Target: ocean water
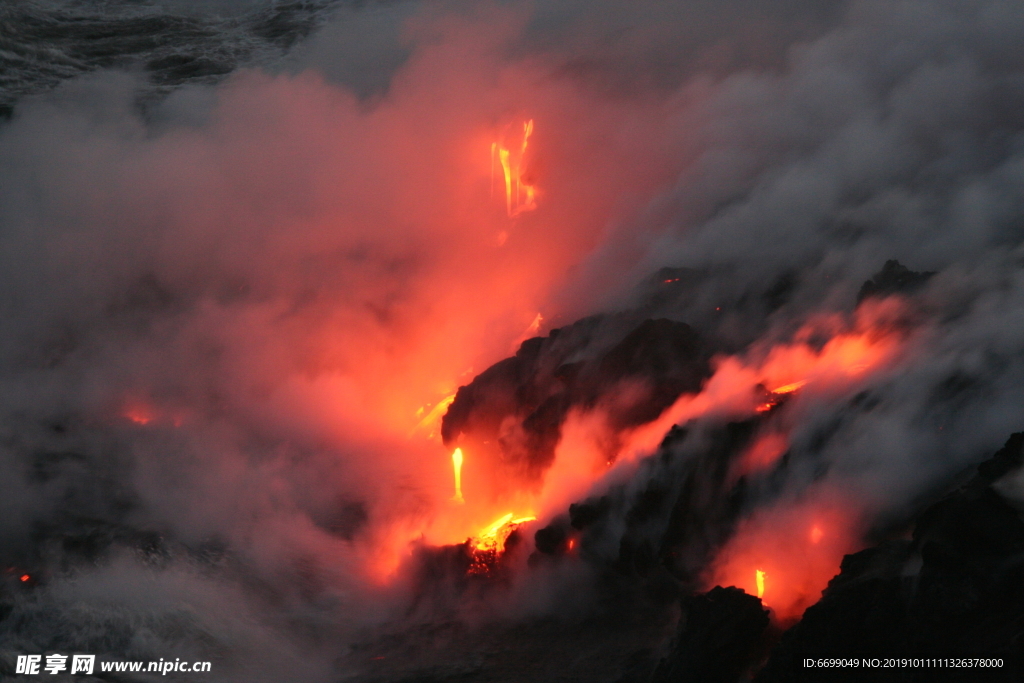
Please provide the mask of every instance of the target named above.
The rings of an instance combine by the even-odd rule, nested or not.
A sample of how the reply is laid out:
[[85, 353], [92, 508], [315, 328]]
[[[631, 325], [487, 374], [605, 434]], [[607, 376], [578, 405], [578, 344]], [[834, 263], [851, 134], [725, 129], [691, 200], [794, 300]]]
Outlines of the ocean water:
[[143, 74], [148, 87], [141, 95], [144, 100], [158, 97], [181, 84], [213, 84], [243, 65], [269, 65], [282, 58], [290, 48], [325, 22], [340, 0], [312, 0], [289, 2], [146, 2], [129, 0], [90, 2], [80, 0], [18, 1], [0, 3], [0, 114], [9, 116], [20, 97], [45, 91], [70, 78], [101, 69], [118, 68]]

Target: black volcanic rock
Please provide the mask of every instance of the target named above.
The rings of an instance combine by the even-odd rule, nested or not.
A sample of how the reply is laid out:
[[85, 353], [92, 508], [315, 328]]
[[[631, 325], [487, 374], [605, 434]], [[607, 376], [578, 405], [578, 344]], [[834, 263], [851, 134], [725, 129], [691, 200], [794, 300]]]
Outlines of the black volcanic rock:
[[607, 495], [597, 498], [591, 498], [579, 503], [570, 504], [569, 511], [570, 522], [573, 528], [578, 530], [582, 530], [604, 517], [610, 509], [611, 503]]
[[640, 424], [654, 419], [681, 394], [699, 392], [703, 380], [711, 374], [703, 342], [698, 334], [686, 324], [665, 319], [645, 321], [599, 360], [587, 390], [591, 401], [596, 401], [604, 390], [629, 380], [642, 380], [649, 384], [650, 395], [622, 410], [616, 417], [623, 427]]
[[537, 551], [546, 554], [554, 554], [562, 549], [568, 538], [567, 530], [557, 521], [539, 530], [535, 533], [534, 543]]
[[899, 293], [910, 294], [924, 286], [935, 273], [931, 272], [918, 272], [912, 271], [895, 260], [888, 260], [877, 274], [863, 284], [858, 294], [857, 301], [858, 305], [867, 298], [882, 298]]
[[[578, 556], [617, 581], [643, 583], [649, 578], [656, 584], [667, 577], [680, 591], [691, 591], [700, 586], [709, 558], [732, 534], [745, 506], [750, 503], [748, 477], [736, 476], [736, 464], [755, 436], [760, 425], [773, 418], [764, 412], [749, 420], [713, 425], [697, 430], [674, 429], [655, 454], [643, 460], [631, 485], [613, 485], [606, 493], [571, 504], [568, 510], [568, 525], [563, 516], [556, 521], [561, 534], [573, 536]], [[562, 547], [553, 527], [537, 535], [537, 551], [558, 556]]]
[[650, 683], [735, 683], [755, 662], [769, 623], [769, 614], [759, 599], [734, 587], [724, 588], [719, 586], [706, 593], [684, 598], [679, 630], [668, 655], [660, 662]]
[[[996, 456], [979, 467], [977, 476], [968, 484], [918, 515], [911, 541], [891, 541], [844, 558], [840, 574], [831, 581], [820, 602], [808, 609], [800, 622], [785, 634], [757, 679], [758, 683], [847, 680], [894, 681], [1020, 681], [1024, 667], [1024, 519], [990, 485], [1021, 463], [1024, 434], [1014, 434]], [[918, 668], [838, 672], [803, 667], [803, 657], [936, 658], [961, 657], [1002, 658], [1003, 668], [962, 670]]]
[[665, 319], [646, 320], [612, 343], [597, 333], [607, 319], [589, 318], [541, 337], [525, 340], [515, 356], [496, 363], [460, 389], [442, 421], [441, 436], [447, 446], [472, 444], [476, 453], [485, 453], [511, 470], [514, 476], [535, 477], [551, 463], [566, 415], [572, 407], [606, 406], [612, 426], [621, 429], [653, 420], [683, 393], [698, 392], [710, 372], [711, 348], [688, 324]]

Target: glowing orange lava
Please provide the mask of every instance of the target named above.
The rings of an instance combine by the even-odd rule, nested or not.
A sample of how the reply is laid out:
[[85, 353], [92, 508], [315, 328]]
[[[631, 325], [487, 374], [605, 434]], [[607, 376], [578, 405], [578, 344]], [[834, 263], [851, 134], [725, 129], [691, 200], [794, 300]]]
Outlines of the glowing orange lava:
[[514, 152], [502, 142], [495, 142], [491, 144], [492, 190], [493, 195], [494, 173], [496, 167], [500, 167], [504, 183], [507, 215], [511, 218], [536, 208], [536, 186], [524, 179], [525, 160], [530, 137], [534, 129], [534, 120], [524, 121], [521, 141]]
[[[874, 320], [866, 316], [857, 320], [853, 330], [843, 329], [847, 325], [830, 317], [809, 323], [797, 333], [795, 341], [755, 350], [752, 355], [761, 355], [755, 359], [733, 356], [717, 358], [715, 374], [707, 381], [699, 394], [684, 394], [655, 420], [622, 435], [622, 447], [614, 460], [630, 461], [654, 452], [671, 427], [708, 414], [730, 415], [738, 418], [767, 412], [801, 389], [828, 396], [847, 389], [873, 372], [887, 366], [902, 348], [899, 334], [888, 332], [884, 326], [874, 327]], [[766, 464], [786, 450], [778, 447], [782, 440], [777, 438], [764, 452], [772, 455], [757, 459]], [[831, 331], [831, 338], [823, 347], [808, 340]], [[765, 400], [765, 386], [774, 386]]]
[[[450, 394], [437, 403], [419, 422], [410, 434], [410, 437], [419, 431], [423, 431], [427, 432], [427, 438], [432, 439], [437, 435], [436, 428], [444, 414], [455, 398], [455, 394]], [[417, 411], [417, 417], [421, 415], [426, 411], [425, 405]]]
[[776, 394], [787, 394], [795, 392], [807, 384], [807, 380], [801, 380], [771, 390], [771, 393]]
[[452, 454], [455, 492], [452, 500], [460, 504], [465, 503], [462, 492], [461, 474], [463, 462], [463, 454], [461, 448], [456, 448]]
[[765, 589], [765, 572], [758, 568], [755, 572], [756, 594], [759, 599], [763, 598]]
[[510, 512], [502, 516], [480, 532], [475, 538], [470, 539], [469, 543], [472, 554], [472, 560], [469, 570], [470, 575], [490, 575], [505, 550], [506, 542], [511, 534], [522, 524], [536, 519], [533, 515], [514, 519], [514, 513]]

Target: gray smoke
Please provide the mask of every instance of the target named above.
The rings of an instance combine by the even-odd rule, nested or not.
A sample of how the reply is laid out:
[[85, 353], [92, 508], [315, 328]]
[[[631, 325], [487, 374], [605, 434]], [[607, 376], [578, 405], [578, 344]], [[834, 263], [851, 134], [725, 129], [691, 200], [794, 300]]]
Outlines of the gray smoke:
[[[393, 414], [411, 414], [423, 399], [401, 393], [434, 381], [422, 364], [442, 364], [460, 384], [504, 356], [538, 309], [553, 327], [593, 313], [623, 309], [685, 321], [732, 352], [787, 338], [814, 313], [853, 315], [859, 289], [889, 258], [935, 275], [908, 299], [907, 351], [893, 367], [841, 396], [806, 394], [785, 408], [792, 425], [792, 464], [779, 484], [779, 499], [828, 483], [859, 499], [876, 523], [903, 516], [1021, 428], [1024, 385], [1024, 7], [1011, 1], [746, 2], [399, 3], [337, 9], [326, 24], [258, 68], [178, 83], [151, 100], [152, 77], [138, 63], [48, 69], [36, 86], [12, 85], [17, 101], [0, 135], [0, 561], [8, 572], [0, 599], [0, 659], [24, 652], [94, 652], [114, 659], [213, 659], [213, 681], [358, 680], [375, 655], [359, 647], [404, 629], [416, 588], [406, 574], [382, 588], [363, 575], [382, 534], [429, 519], [441, 480], [434, 449], [393, 428]], [[471, 144], [486, 150], [490, 132], [524, 116], [535, 117], [539, 208], [514, 224], [488, 210], [486, 168], [465, 181]], [[512, 621], [560, 609], [585, 612], [588, 577], [585, 567], [540, 567], [517, 582], [510, 603], [420, 607], [415, 621], [494, 611]], [[650, 276], [666, 268], [690, 279], [686, 288], [651, 292]], [[507, 227], [509, 246], [497, 251], [493, 236]], [[232, 51], [230, 70], [251, 53]], [[12, 572], [34, 576], [25, 588]]]

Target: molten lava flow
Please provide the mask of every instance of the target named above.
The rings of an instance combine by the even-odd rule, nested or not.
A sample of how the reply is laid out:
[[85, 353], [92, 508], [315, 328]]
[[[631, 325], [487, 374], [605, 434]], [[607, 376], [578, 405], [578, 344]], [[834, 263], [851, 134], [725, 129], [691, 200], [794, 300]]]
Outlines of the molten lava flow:
[[518, 526], [529, 521], [533, 521], [537, 518], [530, 516], [514, 519], [514, 513], [510, 512], [498, 519], [479, 533], [473, 544], [474, 548], [479, 551], [491, 550], [503, 547], [505, 541], [511, 532], [515, 530]]
[[492, 179], [491, 191], [493, 196], [494, 172], [496, 166], [500, 166], [504, 182], [507, 215], [511, 218], [523, 212], [534, 210], [536, 206], [536, 187], [524, 178], [525, 160], [530, 137], [534, 129], [534, 123], [531, 119], [524, 122], [521, 141], [514, 153], [512, 149], [501, 142], [494, 142], [491, 146], [492, 163], [491, 167]]
[[452, 500], [460, 504], [465, 502], [462, 492], [461, 479], [461, 474], [463, 462], [463, 454], [461, 448], [457, 448], [452, 452], [452, 457], [454, 473], [454, 477], [455, 493]]
[[[455, 398], [455, 394], [450, 394], [436, 404], [419, 422], [410, 433], [410, 437], [419, 431], [426, 431], [428, 440], [436, 436], [436, 428], [444, 414]], [[421, 407], [417, 412], [417, 416], [421, 415], [425, 411], [425, 407]]]
[[503, 555], [508, 538], [520, 525], [536, 519], [533, 515], [514, 519], [514, 513], [509, 513], [504, 515], [480, 532], [477, 537], [469, 540], [469, 545], [472, 558], [468, 573], [472, 575], [490, 575]]
[[772, 390], [772, 394], [787, 394], [795, 392], [807, 384], [807, 380], [801, 380], [777, 388]]
[[764, 594], [765, 586], [765, 572], [758, 568], [755, 572], [756, 594], [759, 599], [763, 598]]
[[[874, 371], [882, 369], [894, 359], [902, 347], [900, 336], [881, 325], [873, 328], [873, 320], [858, 320], [853, 330], [844, 330], [843, 325], [830, 319], [832, 337], [823, 347], [810, 341], [825, 334], [820, 328], [827, 326], [819, 321], [808, 324], [798, 332], [796, 341], [753, 350], [754, 359], [734, 356], [716, 359], [716, 371], [698, 394], [684, 394], [655, 420], [619, 436], [622, 446], [613, 460], [627, 462], [654, 452], [666, 434], [672, 427], [709, 414], [727, 415], [742, 419], [757, 413], [767, 413], [803, 388], [823, 396], [846, 391]], [[765, 444], [765, 451], [779, 456], [786, 449], [777, 447], [783, 439], [776, 439], [773, 444]], [[775, 386], [774, 390], [765, 390], [765, 386]], [[766, 456], [763, 461], [773, 460]]]
[[509, 149], [499, 148], [498, 152], [500, 165], [502, 167], [505, 185], [507, 212], [510, 217], [514, 216], [512, 200], [512, 178], [513, 172], [510, 163]]
[[796, 392], [807, 384], [808, 380], [801, 380], [796, 382], [790, 383], [769, 391], [769, 399], [755, 407], [756, 412], [767, 412], [780, 403], [783, 397]]
[[478, 536], [474, 541], [473, 545], [475, 549], [480, 551], [493, 549], [497, 547], [500, 541], [502, 544], [507, 536], [507, 533], [499, 537], [500, 532], [504, 531], [513, 518], [514, 514], [510, 512], [498, 519], [489, 526], [480, 532]]

